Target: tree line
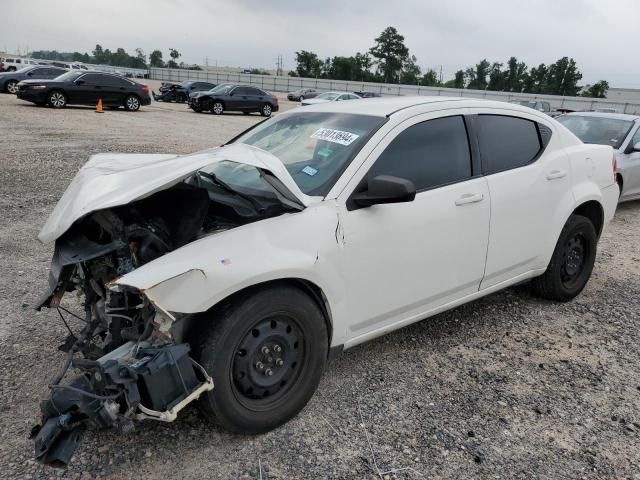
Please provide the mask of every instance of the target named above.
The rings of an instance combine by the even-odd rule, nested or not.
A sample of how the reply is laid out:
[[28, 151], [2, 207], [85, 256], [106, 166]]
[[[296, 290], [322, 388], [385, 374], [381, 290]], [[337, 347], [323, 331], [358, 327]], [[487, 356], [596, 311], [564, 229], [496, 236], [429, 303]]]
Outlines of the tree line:
[[41, 50], [32, 52], [31, 57], [44, 60], [75, 61], [90, 64], [110, 65], [111, 66], [144, 69], [151, 67], [182, 68], [200, 70], [201, 68], [196, 65], [188, 65], [178, 61], [182, 55], [179, 51], [173, 48], [169, 48], [169, 59], [166, 63], [163, 59], [163, 54], [161, 50], [154, 50], [149, 54], [147, 63], [147, 56], [141, 48], [135, 48], [135, 55], [131, 55], [122, 48], [117, 48], [114, 52], [97, 44], [95, 48], [91, 53], [71, 52], [59, 52], [55, 50]]
[[559, 58], [555, 63], [538, 65], [530, 68], [523, 62], [514, 57], [505, 62], [490, 62], [485, 58], [474, 66], [456, 71], [452, 79], [443, 82], [438, 73], [433, 69], [422, 70], [418, 65], [416, 55], [411, 55], [403, 37], [395, 27], [389, 26], [374, 41], [374, 45], [366, 52], [358, 52], [353, 56], [336, 56], [323, 60], [314, 52], [303, 50], [295, 52], [296, 69], [289, 72], [289, 76], [324, 78], [328, 79], [402, 84], [452, 88], [572, 96], [582, 95], [588, 97], [605, 98], [609, 86], [607, 81], [602, 80], [591, 85], [581, 86], [582, 74], [573, 58], [565, 57]]

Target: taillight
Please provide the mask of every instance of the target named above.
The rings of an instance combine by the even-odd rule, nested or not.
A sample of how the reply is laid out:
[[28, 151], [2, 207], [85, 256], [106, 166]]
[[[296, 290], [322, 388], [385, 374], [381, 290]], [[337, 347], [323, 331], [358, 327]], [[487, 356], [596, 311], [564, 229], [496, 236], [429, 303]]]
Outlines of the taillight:
[[146, 85], [142, 85], [142, 89], [143, 93], [149, 94], [147, 93], [149, 93], [149, 87]]
[[617, 159], [614, 153], [612, 160], [613, 179], [615, 183], [617, 180]]

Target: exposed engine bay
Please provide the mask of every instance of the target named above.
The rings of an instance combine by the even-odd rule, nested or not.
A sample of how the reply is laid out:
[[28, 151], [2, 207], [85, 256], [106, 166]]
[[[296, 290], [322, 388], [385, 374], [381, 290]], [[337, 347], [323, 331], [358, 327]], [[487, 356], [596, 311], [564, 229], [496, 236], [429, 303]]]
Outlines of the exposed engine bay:
[[[166, 254], [200, 238], [290, 211], [293, 207], [279, 200], [277, 194], [270, 198], [253, 196], [237, 191], [206, 172], [199, 171], [185, 180], [140, 200], [116, 207], [94, 211], [78, 220], [56, 240], [50, 272], [49, 289], [38, 306], [56, 309], [70, 333], [59, 349], [66, 352], [66, 361], [49, 386], [52, 394], [41, 403], [42, 421], [32, 432], [37, 461], [61, 467], [68, 464], [86, 428], [115, 427], [124, 434], [135, 428], [135, 420], [149, 419], [172, 421], [183, 407], [214, 387], [213, 381], [191, 356], [189, 343], [178, 343], [172, 330], [180, 315], [153, 304], [140, 290], [112, 283], [118, 278]], [[72, 291], [82, 298], [83, 314], [76, 314], [64, 306], [63, 300]], [[73, 332], [65, 320], [69, 314], [84, 325], [80, 332]], [[73, 378], [66, 378], [72, 368], [79, 374]]]

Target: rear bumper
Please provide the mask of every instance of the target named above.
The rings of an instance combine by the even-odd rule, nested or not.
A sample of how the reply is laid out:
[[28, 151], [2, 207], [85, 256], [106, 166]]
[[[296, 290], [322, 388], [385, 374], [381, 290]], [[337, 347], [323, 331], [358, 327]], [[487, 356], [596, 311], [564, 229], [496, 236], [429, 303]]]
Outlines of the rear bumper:
[[614, 183], [608, 187], [602, 189], [602, 201], [604, 213], [604, 221], [603, 232], [605, 231], [609, 222], [613, 219], [617, 206], [620, 194], [620, 190], [618, 184]]

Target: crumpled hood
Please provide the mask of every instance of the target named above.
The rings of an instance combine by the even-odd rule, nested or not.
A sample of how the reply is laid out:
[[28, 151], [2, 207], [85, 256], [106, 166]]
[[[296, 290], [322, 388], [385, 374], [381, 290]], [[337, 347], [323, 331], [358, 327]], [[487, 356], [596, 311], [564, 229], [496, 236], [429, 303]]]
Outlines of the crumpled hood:
[[131, 154], [109, 153], [93, 155], [76, 175], [50, 215], [38, 236], [43, 243], [54, 241], [68, 230], [74, 222], [92, 212], [99, 210], [123, 205], [149, 196], [183, 181], [197, 171], [211, 164], [225, 160], [250, 165], [273, 174], [303, 206], [308, 206], [312, 199], [301, 191], [281, 161], [270, 153], [255, 147], [243, 144], [233, 144], [183, 156], [172, 154]]

